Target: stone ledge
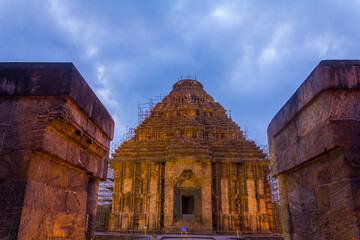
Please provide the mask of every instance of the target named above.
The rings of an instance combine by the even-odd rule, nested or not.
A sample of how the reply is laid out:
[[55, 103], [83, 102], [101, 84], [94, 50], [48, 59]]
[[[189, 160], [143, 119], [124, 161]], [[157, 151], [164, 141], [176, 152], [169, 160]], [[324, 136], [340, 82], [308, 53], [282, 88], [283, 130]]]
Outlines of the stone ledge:
[[313, 99], [323, 90], [343, 90], [360, 89], [360, 60], [323, 60], [318, 65], [280, 110], [271, 121], [268, 127], [268, 136], [273, 137], [285, 127], [295, 116], [299, 112]]
[[64, 96], [86, 113], [93, 122], [106, 134], [108, 138], [113, 139], [113, 134], [114, 122], [111, 116], [92, 90], [72, 63], [0, 63], [0, 96]]
[[270, 161], [272, 165], [272, 174], [275, 176], [322, 155], [338, 147], [343, 147], [349, 145], [357, 145], [359, 141], [359, 137], [357, 134], [359, 127], [360, 119], [358, 107], [358, 99], [360, 95], [360, 60], [349, 61], [341, 60], [332, 60], [330, 61], [321, 61], [320, 63], [272, 120], [268, 128], [268, 136], [270, 156]]

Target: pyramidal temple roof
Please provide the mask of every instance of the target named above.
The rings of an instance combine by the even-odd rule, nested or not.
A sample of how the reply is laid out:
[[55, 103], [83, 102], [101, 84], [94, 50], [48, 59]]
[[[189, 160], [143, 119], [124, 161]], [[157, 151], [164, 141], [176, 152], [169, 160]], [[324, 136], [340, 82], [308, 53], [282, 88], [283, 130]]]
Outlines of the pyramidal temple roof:
[[226, 115], [226, 110], [218, 103], [203, 89], [203, 85], [198, 81], [190, 79], [186, 79], [176, 82], [173, 86], [173, 90], [159, 103], [151, 110], [151, 114], [135, 129], [135, 135], [131, 140], [123, 142], [115, 151], [112, 155], [114, 161], [142, 161], [146, 160], [157, 161], [167, 161], [173, 159], [210, 159], [213, 161], [267, 161], [266, 156], [254, 142], [245, 139], [239, 126]]

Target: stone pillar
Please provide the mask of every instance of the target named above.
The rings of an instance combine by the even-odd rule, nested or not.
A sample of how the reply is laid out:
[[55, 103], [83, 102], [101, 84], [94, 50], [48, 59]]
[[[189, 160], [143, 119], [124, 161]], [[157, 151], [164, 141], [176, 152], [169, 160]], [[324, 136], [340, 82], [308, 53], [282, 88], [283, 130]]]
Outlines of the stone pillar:
[[87, 219], [87, 223], [86, 228], [87, 226], [86, 235], [86, 239], [94, 239], [96, 214], [97, 206], [98, 195], [99, 185], [99, 179], [97, 178], [90, 178], [88, 182], [87, 191], [87, 200], [86, 205]]
[[160, 164], [155, 162], [151, 162], [150, 164], [149, 162], [150, 167], [149, 172], [150, 177], [149, 179], [150, 183], [149, 194], [150, 198], [149, 199], [150, 203], [149, 204], [149, 211], [148, 209], [149, 217], [149, 225], [148, 227], [150, 231], [155, 231], [160, 229], [160, 222], [158, 221], [159, 217], [161, 201], [160, 197], [161, 195], [161, 186], [160, 188], [161, 180], [161, 166]]
[[174, 182], [175, 184], [174, 178], [176, 178], [180, 173], [175, 174], [174, 170], [173, 169], [174, 167], [172, 163], [166, 162], [165, 167], [165, 186], [164, 191], [165, 189], [164, 210], [164, 227], [167, 231], [171, 231], [172, 228], [174, 228], [174, 219], [173, 221], [174, 215], [174, 211], [173, 207], [174, 199]]
[[270, 159], [273, 175], [278, 176], [279, 182], [282, 220], [285, 239], [360, 239], [360, 221], [359, 217], [360, 205], [360, 61], [331, 60], [321, 62], [273, 119], [268, 128]]
[[213, 229], [212, 226], [212, 188], [211, 167], [211, 162], [209, 161], [203, 161], [202, 166], [202, 172], [201, 176], [202, 182], [201, 192], [202, 198], [202, 225], [203, 231], [201, 232], [207, 233], [211, 233]]
[[113, 136], [114, 121], [74, 66], [70, 63], [0, 63], [0, 239], [93, 239], [99, 180], [106, 179], [108, 162], [109, 142]]
[[258, 211], [257, 207], [258, 203], [257, 204], [258, 199], [255, 197], [257, 196], [255, 186], [255, 180], [253, 179], [249, 179], [247, 180], [246, 181], [247, 187], [248, 205], [248, 209], [249, 227], [253, 230], [251, 231], [255, 231], [257, 228], [257, 215]]
[[225, 178], [220, 180], [221, 188], [221, 210], [222, 214], [221, 225], [222, 226], [221, 230], [228, 231], [229, 229], [229, 187], [229, 183], [228, 185], [229, 180]]
[[149, 230], [154, 231], [158, 230], [157, 229], [157, 215], [159, 206], [157, 205], [158, 191], [157, 192], [159, 184], [156, 174], [155, 176], [151, 178], [150, 183], [150, 191], [149, 196], [150, 194], [149, 215], [149, 227], [148, 225]]

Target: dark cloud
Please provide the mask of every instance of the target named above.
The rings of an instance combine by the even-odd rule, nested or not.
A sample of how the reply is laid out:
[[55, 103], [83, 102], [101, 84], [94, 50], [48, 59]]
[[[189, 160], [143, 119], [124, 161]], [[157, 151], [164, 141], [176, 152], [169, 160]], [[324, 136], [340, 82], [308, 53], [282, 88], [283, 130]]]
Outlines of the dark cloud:
[[266, 129], [269, 121], [303, 81], [321, 59], [359, 58], [360, 50], [358, 43], [360, 36], [360, 28], [356, 27], [360, 19], [360, 5], [358, 1], [216, 1], [191, 1], [187, 0], [169, 1], [84, 1], [56, 0], [10, 1], [0, 0], [0, 61], [70, 61], [74, 63], [117, 121], [116, 139], [127, 126], [131, 126], [137, 121], [137, 103], [158, 95], [168, 93], [181, 74], [196, 74], [208, 92], [227, 109], [231, 109], [233, 119], [243, 128], [248, 128], [250, 138], [264, 144], [267, 144]]

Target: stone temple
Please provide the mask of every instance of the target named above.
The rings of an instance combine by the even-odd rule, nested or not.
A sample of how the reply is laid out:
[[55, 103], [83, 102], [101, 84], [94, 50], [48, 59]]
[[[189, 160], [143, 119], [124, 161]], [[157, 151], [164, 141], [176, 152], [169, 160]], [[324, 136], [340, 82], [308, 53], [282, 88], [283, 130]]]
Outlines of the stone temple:
[[206, 234], [211, 233], [233, 233], [237, 230], [241, 233], [271, 233], [278, 225], [279, 219], [274, 218], [274, 208], [269, 181], [269, 162], [265, 153], [252, 141], [246, 140], [239, 126], [226, 115], [226, 110], [207, 93], [200, 82], [190, 79], [184, 79], [175, 83], [171, 92], [151, 110], [151, 114], [135, 129], [135, 135], [131, 140], [123, 142], [116, 150], [110, 163], [114, 171], [114, 186], [112, 207], [108, 230], [119, 232], [144, 231], [170, 233], [179, 231], [185, 225], [190, 232]]

